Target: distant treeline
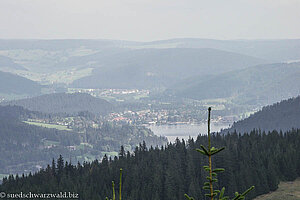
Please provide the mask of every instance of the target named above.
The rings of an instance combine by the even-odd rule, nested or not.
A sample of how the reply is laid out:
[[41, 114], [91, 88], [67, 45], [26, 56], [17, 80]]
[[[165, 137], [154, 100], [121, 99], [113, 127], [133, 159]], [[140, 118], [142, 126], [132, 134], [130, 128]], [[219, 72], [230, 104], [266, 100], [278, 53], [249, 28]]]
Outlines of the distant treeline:
[[[51, 192], [68, 191], [79, 193], [80, 199], [87, 199], [92, 200], [103, 199], [107, 196], [111, 197], [111, 181], [118, 181], [119, 169], [123, 168], [123, 190], [122, 195], [124, 199], [131, 200], [141, 199], [146, 200], [178, 200], [184, 199], [184, 192], [198, 199], [204, 199], [202, 185], [207, 174], [202, 167], [208, 161], [195, 150], [202, 144], [207, 144], [207, 136], [198, 136], [197, 140], [190, 139], [186, 142], [178, 140], [163, 147], [147, 148], [145, 142], [136, 148], [134, 153], [125, 152], [122, 146], [118, 157], [113, 160], [109, 159], [105, 156], [101, 162], [97, 161], [74, 165], [64, 161], [61, 157], [46, 168], [35, 174], [30, 174], [26, 176], [12, 176], [3, 180], [0, 191], [11, 192]], [[247, 196], [251, 199], [258, 195], [264, 194], [277, 189], [279, 181], [287, 180], [291, 181], [300, 176], [300, 130], [292, 130], [284, 133], [275, 131], [267, 133], [255, 131], [241, 135], [234, 133], [226, 135], [216, 134], [212, 135], [213, 146], [218, 147], [225, 145], [226, 149], [215, 157], [215, 167], [222, 167], [227, 170], [219, 176], [219, 186], [226, 186], [227, 194], [232, 194], [236, 191], [243, 191], [254, 184], [256, 189]]]

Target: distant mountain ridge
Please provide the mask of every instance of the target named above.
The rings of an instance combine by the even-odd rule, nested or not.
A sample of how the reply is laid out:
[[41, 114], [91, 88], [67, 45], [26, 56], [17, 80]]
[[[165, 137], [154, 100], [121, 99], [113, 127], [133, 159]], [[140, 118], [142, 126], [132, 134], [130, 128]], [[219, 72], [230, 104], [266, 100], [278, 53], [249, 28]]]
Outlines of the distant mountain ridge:
[[200, 100], [206, 99], [225, 98], [232, 98], [237, 103], [258, 104], [265, 105], [274, 103], [286, 98], [298, 96], [300, 93], [300, 62], [287, 64], [288, 63], [283, 63], [259, 65], [252, 67], [225, 73], [219, 75], [202, 78], [202, 76], [194, 77], [190, 80], [188, 79], [183, 82], [173, 86], [167, 92], [176, 96]]
[[192, 48], [172, 48], [168, 49], [144, 49], [128, 51], [118, 54], [114, 54], [113, 56], [103, 57], [99, 54], [89, 55], [88, 58], [95, 61], [94, 66], [98, 66], [93, 72], [91, 76], [85, 77], [74, 81], [71, 87], [96, 88], [145, 88], [166, 87], [184, 78], [195, 75], [217, 74], [247, 67], [265, 62], [264, 60], [257, 58], [243, 55], [236, 53], [228, 52], [214, 49], [204, 48], [200, 49]]
[[47, 113], [67, 113], [72, 114], [77, 113], [81, 111], [88, 111], [95, 114], [106, 114], [113, 109], [113, 105], [105, 100], [98, 98], [96, 98], [88, 94], [82, 93], [66, 94], [68, 93], [56, 93], [52, 94], [48, 94], [31, 98], [18, 100], [7, 102], [2, 103], [2, 105], [16, 105], [21, 106], [29, 110], [33, 111], [37, 111]]
[[[112, 40], [84, 40], [80, 39], [42, 40], [0, 40], [0, 55], [5, 56], [19, 66], [15, 66], [16, 69], [11, 69], [10, 72], [23, 75], [31, 79], [40, 81], [44, 84], [61, 83], [66, 84], [65, 80], [69, 80], [67, 84], [74, 82], [73, 86], [89, 88], [105, 88], [109, 87], [118, 88], [146, 88], [167, 87], [175, 83], [175, 79], [179, 80], [211, 71], [211, 75], [216, 72], [221, 73], [232, 70], [236, 70], [238, 65], [239, 69], [264, 63], [287, 62], [300, 60], [300, 39], [272, 40], [219, 40], [192, 38], [181, 38], [175, 39], [147, 42], [143, 42]], [[200, 52], [204, 49], [213, 49], [216, 54], [202, 52], [196, 58], [193, 51]], [[260, 62], [252, 62], [257, 58]], [[197, 66], [200, 70], [192, 70]], [[183, 49], [188, 49], [185, 53]], [[162, 69], [157, 73], [157, 69]]]
[[260, 40], [219, 40], [199, 38], [173, 38], [175, 39], [160, 40], [149, 42], [124, 41], [120, 40], [103, 40], [99, 39], [97, 40], [71, 39], [49, 40], [8, 40], [0, 39], [0, 50], [25, 49], [25, 50], [36, 49], [47, 50], [51, 51], [76, 48], [83, 47], [96, 50], [103, 49], [127, 48], [132, 49], [155, 48], [211, 48], [226, 51], [235, 52], [268, 60], [271, 62], [279, 62], [291, 60], [300, 60], [300, 39], [296, 39]]
[[155, 41], [147, 43], [148, 46], [161, 45], [170, 46], [172, 45], [177, 48], [211, 48], [226, 51], [234, 52], [267, 60], [271, 63], [278, 62], [293, 60], [300, 60], [300, 39], [285, 39], [263, 40], [265, 39], [257, 40], [216, 40], [212, 39], [190, 38], [179, 38], [175, 39], [171, 39], [167, 40]]
[[252, 131], [254, 129], [259, 129], [266, 132], [270, 131], [277, 130], [287, 131], [293, 129], [300, 129], [300, 96], [286, 100], [264, 107], [259, 111], [255, 113], [249, 117], [243, 120], [237, 122], [233, 124], [231, 128], [223, 130], [222, 133], [237, 131], [239, 133], [243, 133]]

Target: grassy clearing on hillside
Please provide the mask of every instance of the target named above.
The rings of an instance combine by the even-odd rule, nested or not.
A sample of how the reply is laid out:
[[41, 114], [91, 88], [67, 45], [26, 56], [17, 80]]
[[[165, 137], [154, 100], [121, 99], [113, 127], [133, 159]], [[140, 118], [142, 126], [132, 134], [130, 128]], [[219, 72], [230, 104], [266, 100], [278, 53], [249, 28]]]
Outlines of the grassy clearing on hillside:
[[298, 179], [292, 182], [282, 182], [279, 184], [279, 188], [275, 191], [268, 194], [258, 196], [258, 197], [253, 200], [300, 200], [300, 178], [298, 178]]
[[83, 160], [87, 162], [91, 162], [95, 160], [96, 159], [95, 156], [87, 153], [85, 154], [84, 154], [81, 156], [77, 156], [78, 161], [79, 160]]
[[52, 82], [59, 83], [63, 83], [67, 84], [71, 83], [75, 80], [88, 76], [92, 74], [93, 68], [78, 69], [74, 68], [73, 69], [69, 69], [55, 72], [56, 73], [47, 74], [47, 76], [45, 76], [46, 81], [50, 83]]
[[72, 129], [67, 128], [67, 126], [60, 125], [50, 124], [37, 122], [23, 121], [24, 122], [31, 125], [39, 126], [47, 128], [54, 128], [59, 130], [72, 131]]
[[53, 141], [49, 140], [43, 140], [45, 146], [58, 145], [60, 145], [60, 142]]
[[100, 160], [100, 159], [99, 155], [93, 155], [89, 153], [86, 153], [80, 156], [77, 156], [77, 160], [81, 160], [80, 162], [84, 161], [88, 162], [92, 162], [96, 160], [96, 159]]
[[105, 152], [104, 151], [100, 152], [104, 155], [106, 154], [108, 157], [112, 156], [110, 157], [118, 156], [119, 153], [117, 152], [112, 151], [114, 152]]
[[0, 102], [4, 100], [8, 101], [11, 100], [16, 100], [25, 98], [28, 96], [25, 94], [19, 94], [21, 95], [16, 94], [12, 94], [0, 93]]
[[229, 103], [231, 102], [231, 98], [217, 98], [213, 99], [208, 99], [200, 100], [200, 102], [202, 102], [204, 104], [216, 104]]
[[149, 95], [143, 94], [139, 95], [137, 95], [133, 97], [135, 100], [138, 100], [142, 98], [146, 98], [150, 96]]
[[93, 145], [92, 145], [88, 143], [79, 143], [81, 144], [76, 147], [79, 149], [80, 149], [84, 150], [85, 148], [86, 147], [93, 148]]
[[3, 178], [9, 176], [8, 174], [0, 174], [0, 180], [2, 181]]

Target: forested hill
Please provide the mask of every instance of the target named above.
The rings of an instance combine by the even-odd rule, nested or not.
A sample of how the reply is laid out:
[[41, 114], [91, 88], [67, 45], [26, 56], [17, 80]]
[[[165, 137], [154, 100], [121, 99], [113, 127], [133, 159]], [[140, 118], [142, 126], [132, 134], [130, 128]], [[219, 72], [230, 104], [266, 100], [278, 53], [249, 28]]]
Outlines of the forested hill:
[[42, 86], [37, 83], [33, 81], [20, 76], [5, 72], [0, 71], [0, 93], [3, 94], [18, 94], [33, 95], [37, 95], [41, 94], [41, 90]]
[[[140, 143], [144, 141], [153, 146], [167, 144], [167, 138], [156, 136], [151, 130], [144, 127], [139, 127], [131, 125], [120, 125], [107, 122], [92, 121], [88, 117], [76, 115], [66, 118], [61, 119], [72, 120], [74, 124], [83, 124], [84, 129], [80, 129], [73, 126], [64, 126], [51, 123], [51, 119], [59, 120], [58, 116], [40, 113], [27, 110], [19, 106], [0, 106], [0, 174], [10, 174], [33, 172], [37, 171], [41, 167], [46, 167], [47, 163], [51, 162], [52, 158], [57, 158], [60, 154], [76, 163], [79, 161], [101, 159], [106, 154], [111, 155], [115, 155], [122, 144], [128, 150], [132, 151]], [[94, 127], [88, 127], [93, 123], [98, 125]], [[50, 124], [44, 123], [45, 121]]]
[[[29, 125], [21, 121], [31, 118], [43, 115], [41, 114], [30, 111], [18, 106], [0, 106], [0, 150], [1, 154], [0, 161], [0, 174], [15, 173], [30, 171], [36, 171], [38, 166], [43, 166], [55, 156], [62, 154], [66, 156], [70, 156], [73, 154], [68, 150], [67, 146], [72, 145], [79, 145], [80, 141], [79, 137], [74, 132], [66, 131], [60, 131], [56, 129], [52, 129]], [[48, 147], [52, 147], [50, 141], [53, 141], [53, 149]]]
[[105, 100], [98, 98], [96, 98], [88, 94], [82, 93], [66, 94], [68, 93], [56, 93], [54, 94], [49, 94], [31, 98], [18, 100], [7, 102], [3, 102], [2, 105], [16, 105], [21, 106], [30, 110], [48, 113], [67, 113], [72, 114], [77, 113], [81, 111], [88, 111], [95, 114], [106, 114], [113, 110], [113, 105]]
[[96, 88], [142, 88], [167, 87], [181, 79], [196, 75], [218, 74], [238, 69], [241, 69], [258, 64], [265, 63], [265, 61], [261, 59], [236, 53], [206, 48], [199, 49], [193, 48], [168, 48], [166, 49], [146, 49], [132, 50], [104, 57], [102, 53], [98, 53], [91, 55], [80, 57], [80, 60], [87, 60], [95, 62], [94, 66], [101, 66], [94, 69], [92, 75], [74, 81], [71, 87]]
[[278, 130], [284, 130], [282, 131], [290, 130], [293, 128], [300, 128], [300, 96], [286, 100], [285, 100], [275, 104], [268, 106], [264, 107], [259, 111], [255, 113], [249, 117], [243, 120], [237, 122], [233, 124], [231, 128], [221, 131], [224, 133], [228, 132], [232, 132], [235, 130], [240, 133], [248, 132], [254, 129], [259, 129], [267, 131]]
[[14, 62], [11, 58], [4, 56], [0, 55], [0, 69], [10, 69], [21, 70], [25, 70], [27, 69], [22, 66]]
[[33, 115], [37, 116], [41, 116], [42, 114], [40, 113], [29, 111], [28, 110], [23, 108], [24, 107], [16, 106], [1, 106], [0, 104], [0, 122], [4, 122], [6, 123], [11, 122], [15, 122], [20, 121], [25, 118], [30, 117]]
[[[129, 200], [141, 199], [146, 200], [183, 200], [185, 192], [197, 199], [204, 200], [205, 191], [201, 188], [206, 180], [207, 172], [201, 167], [208, 162], [206, 157], [194, 150], [202, 144], [207, 144], [207, 136], [199, 136], [196, 141], [191, 139], [186, 143], [178, 140], [174, 143], [161, 148], [153, 148], [147, 149], [144, 144], [135, 150], [133, 155], [120, 150], [120, 156], [112, 161], [105, 156], [100, 163], [96, 161], [75, 166], [63, 161], [63, 158], [58, 159], [57, 164], [54, 163], [36, 174], [25, 177], [11, 177], [3, 180], [0, 191], [15, 193], [25, 192], [40, 193], [58, 193], [62, 191], [70, 191], [79, 194], [80, 199], [100, 199], [104, 200], [106, 196], [112, 197], [111, 181], [116, 181], [116, 191], [118, 191], [119, 169], [123, 168], [123, 175], [122, 198]], [[226, 186], [226, 195], [232, 196], [236, 190], [240, 192], [254, 185], [255, 189], [248, 194], [246, 199], [254, 197], [277, 189], [280, 180], [293, 180], [300, 175], [300, 134], [300, 130], [295, 130], [282, 134], [275, 131], [266, 134], [253, 132], [239, 136], [237, 133], [225, 135], [212, 135], [213, 146], [218, 147], [224, 146], [227, 148], [213, 158], [217, 168], [221, 167], [227, 170], [218, 176], [220, 186]]]
[[213, 76], [203, 78], [202, 76], [196, 76], [191, 79], [188, 79], [181, 83], [179, 83], [170, 88], [168, 92], [172, 93], [176, 96], [200, 100], [220, 98], [226, 98], [238, 104], [252, 104], [265, 105], [272, 104], [288, 97], [294, 97], [300, 95], [300, 62], [296, 62], [294, 63], [280, 63], [259, 65], [246, 68], [247, 69], [237, 70]]

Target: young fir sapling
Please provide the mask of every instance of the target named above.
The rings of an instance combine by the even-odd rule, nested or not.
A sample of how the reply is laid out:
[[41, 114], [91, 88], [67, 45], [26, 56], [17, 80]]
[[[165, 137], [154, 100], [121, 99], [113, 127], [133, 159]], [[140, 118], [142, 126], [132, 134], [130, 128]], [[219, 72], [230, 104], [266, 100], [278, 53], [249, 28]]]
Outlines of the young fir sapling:
[[[224, 196], [225, 188], [224, 186], [221, 190], [214, 189], [214, 183], [218, 182], [217, 175], [217, 173], [223, 172], [226, 170], [222, 168], [219, 168], [213, 169], [212, 164], [212, 156], [215, 155], [225, 149], [225, 147], [219, 148], [211, 147], [210, 123], [211, 107], [208, 108], [208, 109], [208, 149], [201, 145], [201, 149], [195, 149], [199, 152], [204, 155], [208, 157], [208, 166], [203, 166], [204, 170], [208, 172], [209, 174], [210, 175], [205, 178], [209, 181], [204, 183], [203, 189], [208, 190], [208, 194], [205, 194], [205, 196], [210, 198], [210, 200], [229, 200], [229, 196]], [[244, 200], [246, 195], [252, 190], [254, 189], [254, 185], [241, 194], [237, 192], [236, 191], [235, 196], [232, 200]], [[189, 196], [186, 193], [185, 196], [188, 200], [194, 200], [194, 198]]]
[[[122, 167], [120, 170], [120, 175], [119, 190], [119, 200], [123, 199], [121, 197], [121, 193], [122, 189], [121, 191], [122, 187]], [[107, 196], [105, 200], [116, 200], [115, 189], [115, 185], [113, 180], [112, 182], [112, 191], [113, 195], [112, 199], [109, 199]]]

